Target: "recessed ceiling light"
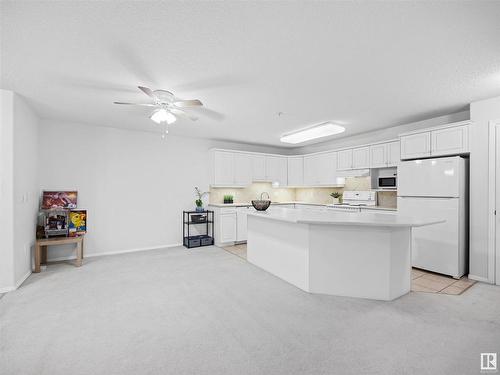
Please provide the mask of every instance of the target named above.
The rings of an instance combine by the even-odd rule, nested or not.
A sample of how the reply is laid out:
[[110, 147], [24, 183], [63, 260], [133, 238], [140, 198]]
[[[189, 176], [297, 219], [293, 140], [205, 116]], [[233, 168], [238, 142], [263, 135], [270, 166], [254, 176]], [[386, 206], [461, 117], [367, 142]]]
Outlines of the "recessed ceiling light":
[[295, 144], [304, 142], [315, 139], [333, 135], [341, 133], [345, 131], [345, 129], [343, 126], [329, 122], [325, 122], [320, 124], [283, 135], [280, 139], [281, 142]]
[[176, 118], [173, 114], [162, 108], [154, 111], [152, 115], [151, 114], [150, 119], [159, 124], [163, 122], [165, 122], [170, 125], [176, 121]]

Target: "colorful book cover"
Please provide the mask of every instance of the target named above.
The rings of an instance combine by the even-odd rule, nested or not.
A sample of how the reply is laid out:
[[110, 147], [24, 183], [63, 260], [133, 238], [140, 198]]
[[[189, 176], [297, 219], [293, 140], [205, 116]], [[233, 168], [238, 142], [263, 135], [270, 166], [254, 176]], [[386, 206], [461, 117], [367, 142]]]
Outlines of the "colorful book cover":
[[68, 231], [70, 237], [74, 237], [82, 235], [86, 233], [87, 215], [86, 210], [71, 210], [69, 214], [69, 222]]
[[42, 209], [73, 209], [77, 207], [77, 191], [44, 191], [42, 198]]

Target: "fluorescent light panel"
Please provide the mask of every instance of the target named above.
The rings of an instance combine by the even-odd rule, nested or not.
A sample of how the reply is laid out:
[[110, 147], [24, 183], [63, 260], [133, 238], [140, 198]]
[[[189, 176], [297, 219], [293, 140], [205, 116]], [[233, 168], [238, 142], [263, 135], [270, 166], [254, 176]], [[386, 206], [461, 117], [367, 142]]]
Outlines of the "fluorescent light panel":
[[333, 135], [342, 133], [346, 130], [343, 126], [329, 122], [325, 122], [314, 126], [291, 133], [283, 135], [280, 139], [281, 142], [295, 144], [304, 142], [315, 139]]
[[155, 110], [151, 116], [150, 115], [150, 119], [159, 124], [163, 122], [166, 122], [167, 124], [171, 124], [175, 122], [176, 121], [176, 117], [171, 113], [162, 108], [161, 109]]

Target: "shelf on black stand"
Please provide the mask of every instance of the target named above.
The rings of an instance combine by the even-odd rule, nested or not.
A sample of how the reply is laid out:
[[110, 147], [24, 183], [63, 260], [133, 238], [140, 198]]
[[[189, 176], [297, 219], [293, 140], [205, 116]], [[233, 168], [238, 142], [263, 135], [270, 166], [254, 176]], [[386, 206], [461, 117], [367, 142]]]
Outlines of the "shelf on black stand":
[[[190, 248], [206, 246], [210, 246], [214, 244], [214, 228], [213, 224], [214, 220], [214, 212], [209, 210], [204, 211], [183, 211], [183, 245], [189, 249]], [[198, 229], [201, 224], [206, 225], [206, 234], [191, 235], [190, 230], [190, 225], [197, 225]], [[207, 218], [203, 221], [193, 221], [191, 217], [191, 216], [195, 215], [203, 215]]]

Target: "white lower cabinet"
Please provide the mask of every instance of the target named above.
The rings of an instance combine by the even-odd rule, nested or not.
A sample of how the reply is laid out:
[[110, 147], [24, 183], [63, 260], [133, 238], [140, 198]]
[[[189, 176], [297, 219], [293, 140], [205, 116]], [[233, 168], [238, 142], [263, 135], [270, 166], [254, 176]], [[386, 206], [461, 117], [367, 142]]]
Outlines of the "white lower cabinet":
[[223, 212], [218, 215], [218, 219], [215, 224], [218, 228], [217, 233], [219, 238], [216, 238], [216, 242], [221, 243], [235, 242], [237, 233], [237, 213], [235, 209]]
[[236, 242], [242, 242], [247, 240], [247, 215], [250, 210], [253, 210], [253, 207], [238, 207], [237, 210], [237, 220], [236, 218], [237, 223], [236, 228], [237, 226], [236, 235]]
[[230, 246], [237, 242], [243, 242], [247, 240], [247, 215], [250, 210], [254, 210], [253, 206], [231, 207], [227, 207], [209, 206], [214, 212], [215, 244], [217, 246]]

